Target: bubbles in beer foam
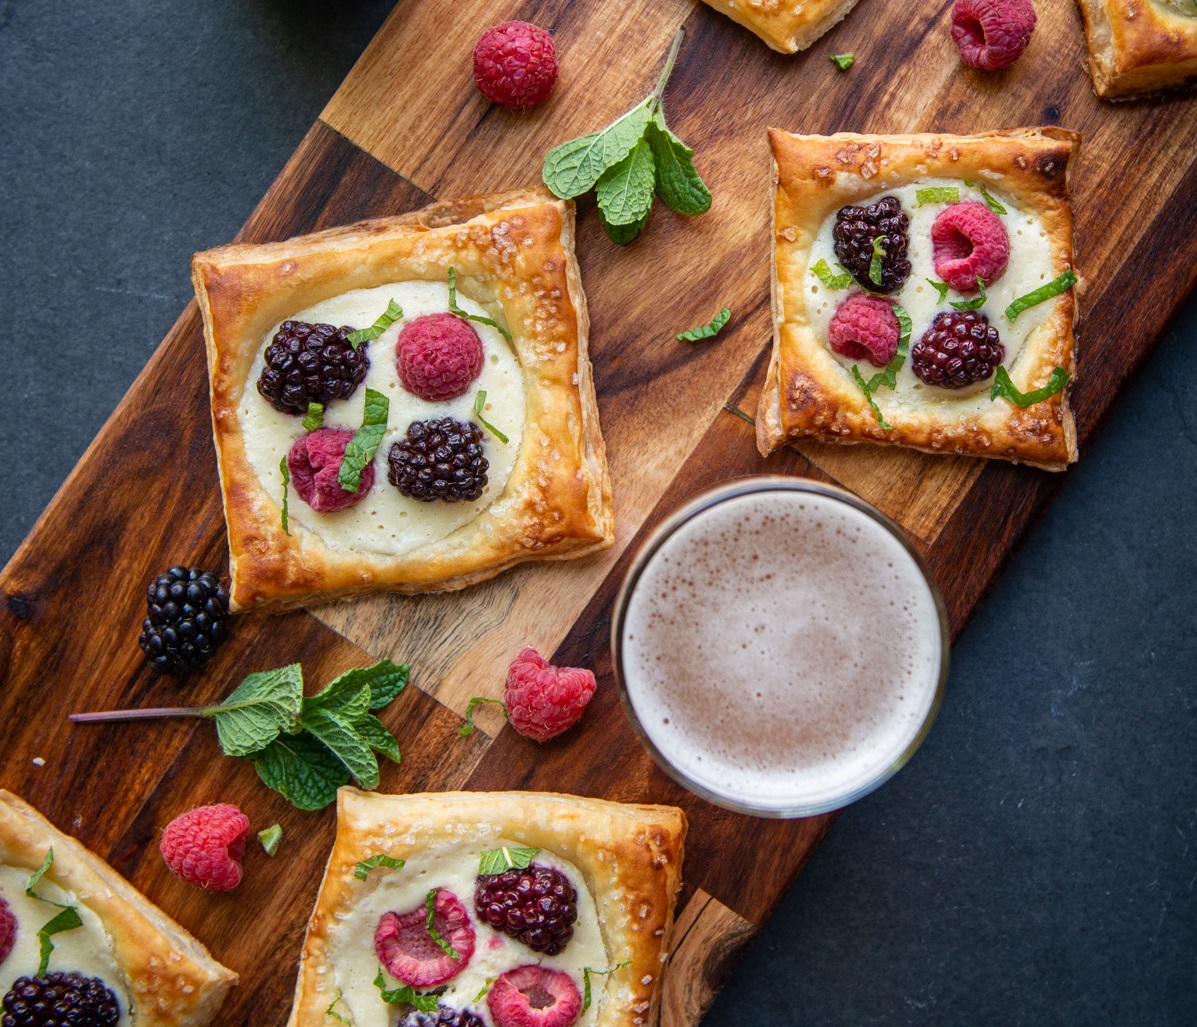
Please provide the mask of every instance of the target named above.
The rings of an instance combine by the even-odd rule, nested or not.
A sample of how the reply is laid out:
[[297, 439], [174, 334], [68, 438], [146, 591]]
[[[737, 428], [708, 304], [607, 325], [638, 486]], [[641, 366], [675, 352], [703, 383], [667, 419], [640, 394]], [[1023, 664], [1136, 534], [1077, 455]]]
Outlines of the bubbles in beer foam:
[[927, 584], [906, 550], [872, 519], [848, 506], [813, 495], [774, 490], [725, 500], [683, 525], [664, 543], [644, 569], [628, 607], [623, 636], [623, 670], [637, 715], [654, 744], [682, 773], [704, 787], [749, 805], [779, 809], [820, 802], [863, 786], [898, 759], [918, 733], [933, 700], [941, 658], [938, 616]]

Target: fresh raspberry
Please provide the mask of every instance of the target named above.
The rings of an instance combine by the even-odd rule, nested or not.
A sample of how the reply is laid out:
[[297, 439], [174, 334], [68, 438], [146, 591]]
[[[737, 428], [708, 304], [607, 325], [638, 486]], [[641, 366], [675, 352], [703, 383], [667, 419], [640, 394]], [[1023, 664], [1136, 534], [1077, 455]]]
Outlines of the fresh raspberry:
[[209, 890], [230, 891], [236, 888], [242, 879], [242, 864], [250, 821], [235, 805], [217, 804], [193, 809], [177, 817], [168, 824], [161, 838], [160, 849], [170, 871], [186, 882]]
[[997, 70], [1008, 66], [1016, 61], [1026, 48], [1036, 23], [1036, 14], [1031, 0], [956, 0], [952, 10], [952, 37], [958, 47], [962, 59], [967, 65], [984, 70]]
[[524, 965], [500, 975], [487, 993], [487, 1001], [491, 1016], [497, 1027], [567, 1027], [577, 1019], [581, 1012], [582, 999], [576, 985], [568, 974], [537, 965]]
[[419, 317], [405, 325], [399, 334], [396, 346], [397, 373], [406, 390], [427, 401], [447, 400], [463, 395], [480, 373], [483, 365], [482, 341], [467, 320], [453, 313], [445, 312]]
[[543, 742], [565, 731], [577, 721], [594, 693], [596, 682], [593, 672], [580, 668], [559, 668], [549, 665], [533, 648], [523, 648], [510, 665], [506, 679], [504, 702], [511, 724], [521, 734]]
[[17, 932], [17, 919], [5, 900], [0, 896], [0, 964], [6, 959], [15, 944]]
[[487, 99], [510, 108], [526, 108], [534, 106], [547, 98], [557, 78], [558, 70], [555, 47], [549, 33], [536, 25], [520, 21], [511, 21], [489, 28], [479, 39], [473, 51], [474, 77], [477, 87]]
[[375, 469], [371, 461], [362, 468], [358, 490], [351, 493], [343, 490], [338, 477], [345, 450], [355, 433], [350, 428], [336, 427], [323, 427], [298, 438], [287, 455], [287, 465], [292, 485], [301, 498], [315, 511], [322, 513], [343, 510], [353, 506], [369, 492], [375, 481]]
[[939, 214], [932, 226], [933, 261], [936, 274], [957, 292], [976, 293], [978, 276], [989, 286], [1003, 274], [1008, 264], [1010, 245], [1007, 230], [998, 216], [984, 203], [974, 201], [951, 204]]
[[937, 314], [930, 327], [911, 349], [911, 370], [926, 384], [952, 389], [962, 388], [992, 376], [1006, 355], [996, 327], [990, 325], [985, 314], [970, 310], [942, 312]]
[[838, 354], [852, 360], [867, 360], [876, 367], [885, 367], [896, 353], [900, 339], [900, 327], [891, 300], [854, 293], [841, 302], [830, 323], [828, 330], [831, 349]]
[[434, 908], [434, 925], [437, 935], [451, 946], [459, 958], [454, 958], [439, 945], [428, 930], [426, 905], [422, 903], [415, 910], [402, 914], [387, 912], [381, 917], [375, 932], [374, 944], [377, 957], [393, 977], [415, 987], [427, 987], [441, 984], [453, 978], [468, 965], [475, 948], [475, 933], [470, 923], [468, 912], [456, 895], [446, 889], [437, 889]]
[[478, 917], [495, 929], [522, 942], [535, 951], [552, 956], [561, 952], [571, 939], [577, 916], [576, 893], [567, 876], [554, 868], [533, 864], [523, 869], [512, 868], [498, 874], [478, 876], [475, 889], [475, 911]]

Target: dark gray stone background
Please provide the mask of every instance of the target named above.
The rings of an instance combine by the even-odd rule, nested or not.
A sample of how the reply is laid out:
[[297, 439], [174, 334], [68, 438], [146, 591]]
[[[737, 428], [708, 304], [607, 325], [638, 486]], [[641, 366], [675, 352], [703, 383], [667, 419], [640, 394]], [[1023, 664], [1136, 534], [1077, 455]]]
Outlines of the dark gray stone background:
[[[847, 811], [731, 978], [706, 1023], [824, 1025], [1197, 1024], [1197, 763], [1194, 500], [1197, 483], [1197, 302], [1190, 302], [955, 649], [948, 697], [929, 741], [901, 775]], [[230, 240], [390, 10], [391, 3], [300, 0], [0, 0], [0, 302], [4, 363], [1, 557], [7, 560], [189, 299], [188, 259], [193, 251]], [[1164, 295], [1168, 281], [1142, 284]]]

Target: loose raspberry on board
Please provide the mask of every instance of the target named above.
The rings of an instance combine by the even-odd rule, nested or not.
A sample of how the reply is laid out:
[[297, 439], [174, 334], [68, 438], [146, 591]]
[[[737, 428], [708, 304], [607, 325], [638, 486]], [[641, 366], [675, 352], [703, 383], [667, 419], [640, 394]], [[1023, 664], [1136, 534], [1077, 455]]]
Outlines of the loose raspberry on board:
[[1031, 0], [956, 0], [952, 10], [952, 37], [960, 51], [961, 59], [969, 66], [983, 70], [997, 70], [1013, 64], [1028, 46], [1036, 21], [1036, 14]]
[[250, 821], [235, 805], [217, 804], [193, 809], [177, 817], [167, 825], [160, 842], [160, 849], [170, 871], [187, 883], [213, 891], [230, 891], [236, 888], [242, 879], [242, 862]]
[[474, 79], [478, 89], [487, 99], [506, 107], [518, 109], [536, 106], [548, 97], [557, 79], [558, 69], [555, 46], [549, 33], [536, 25], [521, 21], [511, 21], [489, 28], [476, 43], [473, 54]]
[[562, 733], [576, 723], [595, 692], [596, 682], [593, 672], [582, 668], [560, 668], [549, 665], [534, 648], [524, 648], [511, 663], [506, 679], [504, 701], [511, 724], [519, 733], [542, 742]]

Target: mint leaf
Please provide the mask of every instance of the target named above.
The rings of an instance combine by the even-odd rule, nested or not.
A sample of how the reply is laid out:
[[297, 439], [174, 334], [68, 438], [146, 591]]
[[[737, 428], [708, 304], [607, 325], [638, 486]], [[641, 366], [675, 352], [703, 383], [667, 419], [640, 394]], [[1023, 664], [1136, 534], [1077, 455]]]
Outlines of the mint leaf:
[[488, 317], [481, 315], [469, 314], [458, 306], [456, 300], [456, 279], [455, 270], [451, 265], [448, 270], [449, 288], [449, 306], [450, 312], [460, 317], [493, 327], [508, 341], [513, 340], [510, 332], [496, 321]]
[[325, 1016], [335, 1019], [344, 1024], [352, 1026], [352, 1021], [345, 1016], [335, 1011], [335, 1006], [343, 1000], [342, 988], [338, 987], [336, 997], [325, 1012]]
[[984, 200], [991, 211], [997, 214], [1006, 215], [1008, 212], [1005, 207], [988, 192], [983, 183], [975, 182], [965, 178], [964, 182], [966, 186], [978, 189], [981, 193]]
[[360, 485], [360, 477], [365, 466], [372, 460], [386, 430], [390, 402], [385, 395], [370, 388], [366, 388], [363, 422], [346, 447], [338, 475], [339, 484], [345, 492], [356, 493]]
[[355, 877], [360, 880], [366, 880], [370, 871], [381, 866], [391, 869], [400, 870], [405, 866], [405, 861], [379, 853], [357, 863], [354, 873]]
[[393, 762], [400, 763], [401, 759], [400, 749], [396, 739], [379, 719], [369, 714], [362, 719], [356, 722], [354, 726], [363, 741], [372, 749], [381, 753]]
[[479, 875], [488, 876], [502, 873], [509, 869], [524, 869], [531, 865], [532, 860], [539, 852], [540, 848], [506, 847], [493, 850], [488, 850], [481, 853]]
[[1021, 312], [1033, 306], [1037, 305], [1062, 293], [1073, 287], [1077, 282], [1077, 277], [1073, 271], [1069, 269], [1053, 281], [1025, 295], [1014, 300], [1005, 311], [1005, 315], [1009, 321], [1014, 321]]
[[66, 906], [37, 932], [37, 937], [39, 941], [40, 957], [38, 975], [44, 977], [48, 969], [49, 957], [55, 947], [49, 938], [53, 935], [82, 927], [83, 923], [75, 907], [71, 906]]
[[880, 235], [873, 239], [872, 246], [872, 255], [868, 272], [868, 276], [873, 285], [882, 285], [882, 260], [887, 255], [884, 245], [886, 236]]
[[916, 206], [934, 203], [954, 203], [959, 201], [959, 187], [932, 187], [916, 191]]
[[373, 982], [378, 989], [382, 1000], [389, 1004], [408, 1004], [423, 1012], [433, 1012], [437, 1010], [439, 1004], [437, 994], [424, 994], [417, 991], [407, 984], [395, 989], [387, 989], [383, 975], [383, 970], [380, 965], [377, 977]]
[[627, 245], [635, 239], [646, 225], [651, 212], [651, 208], [640, 221], [627, 225], [609, 225], [604, 218], [601, 210], [598, 211], [600, 222], [609, 238], [618, 245]]
[[409, 667], [405, 665], [396, 665], [386, 658], [371, 666], [351, 669], [338, 676], [321, 691], [304, 702], [327, 706], [327, 701], [347, 692], [355, 693], [363, 685], [369, 687], [370, 696], [368, 708], [374, 710], [383, 708], [403, 692], [409, 681]]
[[274, 741], [280, 732], [295, 733], [302, 729], [299, 720], [303, 697], [303, 680], [301, 664], [295, 663], [278, 669], [252, 673], [220, 704], [204, 708], [203, 715], [214, 719], [221, 747], [227, 756], [250, 757]]
[[942, 304], [945, 300], [950, 288], [947, 283], [940, 282], [928, 278], [924, 279], [938, 292], [938, 302]]
[[655, 191], [663, 202], [678, 213], [691, 216], [701, 215], [710, 209], [712, 201], [711, 193], [699, 175], [692, 162], [694, 151], [690, 148], [668, 128], [659, 110], [647, 127], [646, 134], [655, 167]]
[[[52, 865], [54, 860], [54, 853], [51, 845], [48, 849], [41, 865], [28, 879], [25, 889], [25, 894], [31, 898], [40, 899], [41, 897], [35, 894], [34, 889], [41, 880]], [[40, 901], [49, 901], [43, 899]]]
[[837, 275], [833, 275], [825, 259], [820, 259], [809, 271], [815, 274], [826, 288], [837, 290], [850, 288], [853, 283], [853, 279], [850, 273], [839, 264], [835, 265], [844, 273]]
[[864, 393], [867, 400], [882, 428], [886, 430], [892, 430], [892, 427], [885, 421], [880, 409], [874, 399], [872, 393], [863, 377], [860, 373], [857, 365], [852, 365], [851, 372], [855, 380]]
[[281, 525], [282, 529], [286, 535], [290, 535], [288, 524], [288, 491], [290, 480], [289, 470], [287, 464], [287, 457], [284, 455], [280, 461], [280, 470], [283, 482], [282, 491], [281, 518]]
[[750, 425], [755, 426], [755, 418], [745, 412], [730, 402], [724, 404], [724, 410], [736, 416]]
[[350, 723], [355, 723], [367, 714], [370, 706], [371, 692], [369, 685], [364, 681], [351, 679], [347, 681], [338, 679], [314, 696], [304, 698], [301, 707], [301, 718], [306, 722], [313, 712], [321, 711], [335, 715]]
[[894, 311], [899, 323], [900, 335], [897, 349], [891, 360], [882, 371], [875, 374], [866, 382], [855, 364], [852, 368], [852, 375], [864, 393], [869, 404], [883, 429], [892, 431], [892, 427], [887, 423], [873, 397], [875, 392], [883, 386], [893, 390], [896, 386], [896, 375], [904, 364], [909, 352], [909, 341], [912, 328], [912, 321], [905, 309], [895, 303]]
[[473, 716], [476, 708], [482, 704], [492, 704], [500, 706], [505, 717], [509, 719], [506, 707], [503, 702], [483, 697], [473, 697], [468, 704], [465, 718], [466, 722], [459, 729], [459, 736], [466, 737], [473, 733], [476, 727], [473, 721]]
[[473, 413], [477, 420], [503, 443], [506, 444], [510, 441], [507, 436], [497, 428], [482, 417], [482, 411], [484, 407], [486, 398], [486, 394], [485, 390], [479, 390], [475, 398], [473, 405]]
[[298, 808], [304, 810], [316, 810], [324, 808], [336, 799], [337, 789], [348, 782], [350, 775], [343, 763], [318, 740], [306, 732], [299, 735], [277, 739], [252, 757], [255, 768], [264, 784], [276, 791]]
[[362, 788], [372, 791], [378, 787], [380, 776], [378, 763], [373, 751], [357, 732], [351, 723], [336, 714], [323, 709], [316, 709], [305, 713], [304, 722], [307, 731], [325, 745], [344, 765]]
[[617, 964], [616, 966], [606, 970], [597, 970], [587, 967], [583, 967], [584, 990], [582, 1012], [583, 1014], [588, 1009], [591, 1003], [591, 983], [590, 979], [591, 975], [605, 975], [613, 973], [617, 970], [626, 967], [630, 964], [630, 960]]
[[968, 301], [953, 301], [949, 305], [958, 310], [976, 310], [983, 306], [987, 299], [987, 296], [983, 279], [979, 276], [975, 277], [978, 285], [979, 295], [973, 299]]
[[641, 138], [622, 161], [607, 169], [599, 179], [595, 188], [597, 203], [605, 221], [612, 225], [634, 224], [641, 220], [651, 208], [655, 178], [653, 154], [650, 145]]
[[323, 404], [316, 402], [309, 402], [308, 411], [301, 424], [305, 431], [310, 432], [314, 431], [323, 426], [324, 408]]
[[1063, 368], [1056, 365], [1045, 387], [1026, 393], [1019, 391], [1010, 378], [1004, 366], [998, 366], [990, 393], [991, 402], [999, 395], [1018, 406], [1024, 408], [1044, 400], [1060, 391], [1068, 380], [1070, 374]]
[[262, 846], [267, 855], [272, 858], [276, 855], [283, 833], [283, 829], [280, 824], [276, 823], [268, 828], [257, 833], [257, 835]]
[[689, 342], [696, 342], [711, 338], [718, 334], [727, 323], [731, 315], [731, 309], [724, 307], [709, 324], [697, 327], [681, 333], [675, 337], [678, 341]]
[[855, 58], [854, 54], [848, 53], [846, 54], [830, 55], [829, 59], [842, 71], [847, 71], [853, 65]]
[[354, 331], [347, 338], [352, 348], [356, 349], [361, 343], [373, 341], [379, 337], [397, 320], [403, 317], [402, 307], [392, 298], [385, 311], [374, 323], [370, 328]]
[[477, 1004], [485, 997], [491, 986], [499, 977], [496, 976], [486, 978], [482, 987], [472, 1001]]
[[435, 922], [436, 889], [431, 889], [427, 894], [425, 903], [427, 912], [426, 929], [433, 941], [453, 960], [461, 960], [461, 955], [453, 948], [451, 944], [440, 936], [436, 929]]
[[594, 187], [603, 173], [626, 158], [641, 139], [652, 116], [649, 105], [651, 96], [627, 112], [603, 130], [573, 139], [550, 150], [545, 159], [542, 174], [545, 185], [560, 199], [569, 199], [582, 195]]

